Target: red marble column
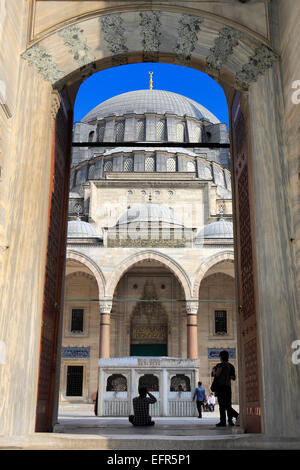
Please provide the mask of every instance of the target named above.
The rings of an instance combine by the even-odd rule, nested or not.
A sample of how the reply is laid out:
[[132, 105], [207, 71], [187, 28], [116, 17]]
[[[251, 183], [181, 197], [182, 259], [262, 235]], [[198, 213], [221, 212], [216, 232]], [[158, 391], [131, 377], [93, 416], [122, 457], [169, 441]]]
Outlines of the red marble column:
[[110, 316], [112, 305], [112, 301], [108, 300], [109, 301], [100, 301], [100, 337], [99, 358], [110, 358]]

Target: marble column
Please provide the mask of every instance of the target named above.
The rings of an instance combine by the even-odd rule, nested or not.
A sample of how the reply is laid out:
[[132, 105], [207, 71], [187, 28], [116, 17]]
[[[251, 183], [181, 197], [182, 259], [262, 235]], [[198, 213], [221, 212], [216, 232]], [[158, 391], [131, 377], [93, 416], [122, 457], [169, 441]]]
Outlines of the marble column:
[[162, 384], [160, 392], [161, 396], [162, 404], [162, 416], [168, 416], [168, 396], [169, 392], [168, 381], [168, 373], [167, 369], [164, 368], [162, 372]]
[[99, 307], [100, 305], [100, 339], [99, 358], [110, 358], [110, 315], [112, 307], [112, 300], [100, 300]]
[[186, 301], [187, 321], [187, 359], [198, 359], [198, 328], [197, 319], [198, 305], [198, 301]]

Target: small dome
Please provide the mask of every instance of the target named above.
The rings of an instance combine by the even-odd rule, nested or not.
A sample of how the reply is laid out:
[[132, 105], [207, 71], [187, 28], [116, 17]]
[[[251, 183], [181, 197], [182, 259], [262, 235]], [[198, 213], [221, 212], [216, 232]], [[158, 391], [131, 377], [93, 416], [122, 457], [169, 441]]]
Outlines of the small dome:
[[135, 205], [130, 208], [121, 216], [116, 225], [119, 226], [124, 224], [145, 222], [149, 223], [160, 222], [174, 225], [183, 226], [183, 224], [178, 220], [176, 218], [172, 209], [165, 205], [152, 203], [150, 202], [148, 203]]
[[97, 233], [94, 227], [89, 223], [79, 220], [75, 220], [73, 221], [69, 221], [68, 224], [68, 233], [67, 237], [70, 238], [100, 238]]
[[214, 124], [221, 123], [210, 111], [195, 101], [184, 96], [173, 92], [162, 90], [137, 90], [118, 95], [107, 100], [101, 103], [92, 110], [83, 118], [82, 122], [90, 122], [96, 120], [100, 120], [110, 116], [124, 116], [130, 114], [143, 115], [147, 113], [152, 113], [162, 115], [167, 113], [182, 117], [187, 116], [200, 120], [204, 119]]
[[233, 239], [233, 226], [232, 222], [225, 221], [223, 220], [219, 220], [221, 221], [214, 222], [207, 225], [200, 232], [197, 236], [197, 239]]

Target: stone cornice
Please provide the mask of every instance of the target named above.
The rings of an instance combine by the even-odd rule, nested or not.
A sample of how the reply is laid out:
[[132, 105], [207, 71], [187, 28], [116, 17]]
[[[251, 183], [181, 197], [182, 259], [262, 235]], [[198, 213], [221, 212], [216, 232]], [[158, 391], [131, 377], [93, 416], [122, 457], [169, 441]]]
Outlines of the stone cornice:
[[201, 189], [211, 182], [209, 181], [193, 180], [181, 180], [179, 181], [169, 180], [164, 180], [156, 181], [150, 180], [146, 180], [142, 181], [138, 180], [134, 181], [134, 180], [129, 181], [121, 180], [99, 180], [95, 181], [91, 180], [91, 183], [95, 184], [96, 187], [108, 187], [131, 188], [160, 188], [165, 187], [166, 189], [179, 188], [181, 189], [186, 188], [187, 181], [189, 182], [189, 187], [193, 187]]

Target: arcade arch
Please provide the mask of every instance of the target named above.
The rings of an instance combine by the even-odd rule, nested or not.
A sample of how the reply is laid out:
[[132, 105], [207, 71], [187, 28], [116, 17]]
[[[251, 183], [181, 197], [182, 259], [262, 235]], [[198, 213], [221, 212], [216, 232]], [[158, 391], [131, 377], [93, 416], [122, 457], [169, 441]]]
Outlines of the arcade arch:
[[146, 261], [153, 261], [162, 265], [170, 269], [174, 274], [182, 285], [184, 292], [185, 299], [188, 300], [192, 297], [191, 294], [191, 282], [188, 275], [184, 270], [175, 260], [171, 259], [168, 255], [160, 253], [150, 250], [146, 251], [142, 251], [136, 254], [132, 255], [123, 261], [118, 268], [114, 272], [109, 280], [108, 280], [107, 284], [106, 297], [111, 298], [118, 282], [120, 278], [127, 270], [131, 268], [134, 264]]
[[[160, 356], [187, 357], [189, 349], [187, 343], [188, 334], [186, 333], [187, 315], [184, 288], [178, 277], [170, 267], [170, 262], [163, 261], [163, 257], [156, 255], [151, 257], [147, 254], [135, 256], [123, 264], [124, 269], [118, 270], [118, 275], [113, 292], [111, 316], [111, 340], [113, 344], [110, 350], [112, 356]], [[196, 341], [194, 347], [197, 348]]]
[[97, 264], [86, 255], [77, 252], [73, 250], [67, 250], [66, 255], [66, 260], [68, 265], [68, 260], [72, 260], [76, 262], [80, 263], [81, 266], [85, 268], [93, 274], [97, 283], [99, 294], [99, 298], [105, 298], [105, 285], [106, 283], [105, 278], [101, 270]]
[[[218, 355], [221, 349], [225, 349], [229, 351], [230, 355], [230, 361], [234, 366], [236, 370], [238, 379], [240, 375], [239, 365], [243, 371], [243, 365], [239, 363], [240, 349], [238, 339], [238, 321], [236, 309], [236, 298], [234, 269], [233, 262], [230, 257], [221, 261], [217, 256], [214, 263], [212, 259], [209, 266], [201, 276], [199, 283], [198, 295], [199, 299], [198, 320], [199, 327], [198, 339], [199, 345], [207, 345], [206, 354], [203, 355], [203, 350], [199, 346], [200, 367], [199, 373], [201, 377], [205, 377], [207, 370], [211, 371], [218, 361], [219, 363]], [[239, 381], [232, 382], [232, 395], [233, 403], [237, 403], [240, 401], [239, 386]], [[210, 385], [210, 381], [203, 379], [203, 386], [209, 389]]]
[[[93, 393], [97, 389], [98, 377], [99, 342], [99, 306], [98, 301], [92, 303], [90, 299], [99, 299], [99, 290], [97, 280], [92, 271], [87, 268], [87, 263], [83, 264], [75, 255], [67, 258], [64, 294], [65, 300], [61, 326], [62, 334], [61, 355], [59, 389], [59, 397], [61, 402], [76, 402], [84, 400], [90, 401]], [[87, 347], [87, 337], [92, 339], [88, 343]], [[78, 298], [78, 292], [80, 292], [80, 298]], [[73, 346], [75, 341], [76, 347]]]

